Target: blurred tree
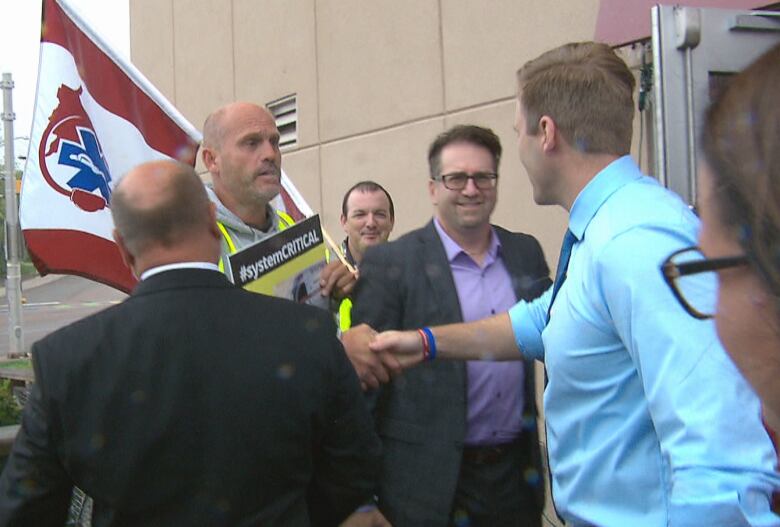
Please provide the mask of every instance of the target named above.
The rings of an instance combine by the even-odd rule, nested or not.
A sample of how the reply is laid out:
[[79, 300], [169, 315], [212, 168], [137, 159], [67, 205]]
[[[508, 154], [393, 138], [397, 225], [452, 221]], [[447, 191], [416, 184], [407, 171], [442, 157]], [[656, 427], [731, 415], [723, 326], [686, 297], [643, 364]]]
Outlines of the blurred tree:
[[19, 424], [21, 412], [21, 408], [12, 395], [12, 389], [10, 380], [4, 379], [0, 381], [0, 426]]

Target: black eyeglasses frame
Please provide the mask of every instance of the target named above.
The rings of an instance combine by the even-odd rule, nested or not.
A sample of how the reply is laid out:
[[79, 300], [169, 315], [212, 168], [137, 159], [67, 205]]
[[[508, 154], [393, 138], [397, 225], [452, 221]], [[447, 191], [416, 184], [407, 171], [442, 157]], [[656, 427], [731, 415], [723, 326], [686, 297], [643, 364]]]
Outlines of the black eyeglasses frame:
[[[471, 179], [474, 183], [475, 187], [481, 190], [491, 190], [497, 186], [498, 173], [492, 172], [476, 172], [472, 174], [468, 174], [462, 171], [447, 174], [443, 174], [433, 178], [434, 181], [440, 181], [446, 189], [456, 191], [462, 191], [468, 184], [468, 180]], [[449, 186], [448, 182], [451, 176], [465, 176], [466, 178], [462, 187], [453, 187]], [[483, 178], [482, 181], [489, 181], [489, 186], [480, 186], [477, 178]]]
[[714, 258], [705, 258], [699, 261], [679, 263], [673, 261], [675, 257], [686, 252], [696, 251], [704, 256], [699, 246], [691, 246], [676, 251], [669, 255], [661, 266], [661, 271], [667, 284], [677, 300], [690, 316], [700, 320], [713, 319], [713, 315], [702, 313], [691, 305], [677, 286], [676, 280], [681, 277], [706, 272], [718, 271], [730, 268], [749, 265], [751, 260], [745, 255]]

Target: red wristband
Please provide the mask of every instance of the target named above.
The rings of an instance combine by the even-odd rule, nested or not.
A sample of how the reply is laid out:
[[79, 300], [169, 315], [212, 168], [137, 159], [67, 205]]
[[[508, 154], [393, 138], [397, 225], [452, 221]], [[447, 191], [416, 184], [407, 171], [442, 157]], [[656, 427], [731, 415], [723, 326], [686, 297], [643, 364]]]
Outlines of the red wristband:
[[423, 360], [428, 362], [430, 354], [430, 349], [427, 334], [421, 329], [416, 329], [421, 338], [423, 346]]

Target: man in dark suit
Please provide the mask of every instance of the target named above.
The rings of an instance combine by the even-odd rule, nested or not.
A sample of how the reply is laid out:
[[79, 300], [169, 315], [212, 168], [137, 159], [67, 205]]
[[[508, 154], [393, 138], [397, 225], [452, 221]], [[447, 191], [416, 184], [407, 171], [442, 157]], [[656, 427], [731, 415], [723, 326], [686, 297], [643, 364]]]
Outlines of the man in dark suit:
[[[375, 422], [384, 447], [378, 508], [394, 526], [538, 526], [543, 504], [543, 485], [537, 434], [533, 364], [440, 362], [410, 370], [381, 389], [376, 398]], [[419, 328], [424, 326], [479, 319], [510, 308], [516, 300], [536, 298], [550, 285], [549, 272], [538, 242], [532, 236], [510, 232], [489, 223], [496, 201], [500, 143], [493, 131], [475, 126], [457, 126], [440, 135], [429, 149], [430, 176], [429, 191], [436, 215], [429, 224], [390, 243], [370, 248], [364, 256], [354, 301], [353, 316], [355, 323], [365, 322], [378, 330]]]
[[0, 481], [0, 525], [63, 526], [73, 485], [94, 498], [93, 525], [244, 525], [335, 525], [373, 494], [380, 446], [363, 403], [358, 380], [339, 342], [329, 313], [235, 288], [217, 269], [221, 239], [215, 223], [215, 211], [192, 168], [166, 161], [144, 164], [125, 175], [114, 191], [111, 204], [119, 249], [141, 281], [127, 301], [58, 331], [32, 346], [36, 381], [23, 416], [22, 427]]

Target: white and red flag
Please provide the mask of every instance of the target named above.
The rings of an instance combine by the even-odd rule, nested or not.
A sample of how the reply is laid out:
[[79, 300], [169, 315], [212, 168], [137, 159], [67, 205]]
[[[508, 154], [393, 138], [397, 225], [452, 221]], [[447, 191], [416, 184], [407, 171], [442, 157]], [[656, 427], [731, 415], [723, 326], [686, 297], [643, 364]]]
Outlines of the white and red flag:
[[[40, 274], [59, 273], [80, 275], [126, 291], [131, 290], [136, 281], [122, 261], [112, 237], [113, 224], [110, 212], [111, 192], [121, 176], [137, 164], [156, 159], [175, 159], [193, 165], [201, 135], [159, 92], [135, 67], [111, 49], [64, 0], [43, 0], [43, 8], [38, 85], [28, 159], [24, 171], [20, 208], [20, 222], [27, 247]], [[275, 205], [297, 219], [311, 214], [311, 209], [283, 173], [283, 190]]]

